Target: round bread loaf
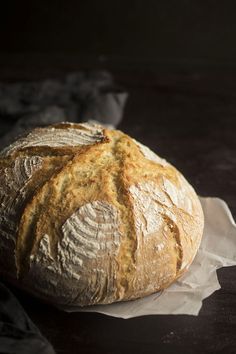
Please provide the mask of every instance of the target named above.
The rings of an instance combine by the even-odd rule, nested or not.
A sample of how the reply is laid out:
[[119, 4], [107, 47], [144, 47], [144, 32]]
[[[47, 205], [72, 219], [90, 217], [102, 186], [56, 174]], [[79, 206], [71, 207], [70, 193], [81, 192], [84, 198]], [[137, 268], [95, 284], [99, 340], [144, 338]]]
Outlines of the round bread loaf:
[[180, 173], [171, 165], [144, 146], [120, 131], [106, 129], [98, 125], [66, 123], [35, 129], [19, 139], [0, 153], [0, 272], [2, 276], [39, 297], [57, 305], [80, 305], [105, 304], [119, 301], [139, 298], [165, 288], [179, 277], [190, 265], [198, 249], [203, 231], [203, 214], [199, 200], [193, 189]]

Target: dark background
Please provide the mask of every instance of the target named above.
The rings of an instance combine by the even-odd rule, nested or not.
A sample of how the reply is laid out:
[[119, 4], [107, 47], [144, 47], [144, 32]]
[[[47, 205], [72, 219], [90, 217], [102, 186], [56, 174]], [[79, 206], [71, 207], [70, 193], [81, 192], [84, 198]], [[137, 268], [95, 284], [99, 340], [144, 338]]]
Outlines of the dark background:
[[9, 78], [9, 67], [14, 68], [14, 75], [21, 73], [22, 68], [27, 67], [30, 73], [36, 69], [39, 75], [48, 70], [49, 62], [51, 75], [63, 71], [81, 67], [107, 67], [115, 69], [170, 71], [188, 72], [195, 71], [226, 71], [235, 70], [236, 62], [236, 47], [235, 43], [236, 31], [235, 11], [236, 7], [235, 1], [231, 0], [221, 1], [207, 0], [203, 1], [193, 0], [158, 0], [129, 0], [111, 1], [107, 0], [93, 1], [70, 0], [68, 1], [25, 0], [1, 2], [0, 17], [0, 29], [1, 73], [2, 77]]
[[[181, 170], [200, 195], [222, 197], [227, 203], [236, 218], [236, 47], [236, 2], [227, 0], [183, 1], [73, 1], [8, 1], [4, 9], [1, 1], [0, 20], [0, 81], [29, 80], [61, 76], [72, 71], [86, 69], [110, 69], [117, 82], [127, 89], [129, 96], [123, 120], [119, 127], [154, 150]], [[43, 333], [52, 343], [58, 353], [99, 353], [108, 354], [131, 353], [165, 353], [236, 353], [236, 274], [235, 267], [221, 269], [218, 273], [221, 289], [205, 300], [199, 316], [150, 316], [127, 320], [116, 319], [96, 314], [63, 313], [41, 303], [13, 289], [31, 317]]]

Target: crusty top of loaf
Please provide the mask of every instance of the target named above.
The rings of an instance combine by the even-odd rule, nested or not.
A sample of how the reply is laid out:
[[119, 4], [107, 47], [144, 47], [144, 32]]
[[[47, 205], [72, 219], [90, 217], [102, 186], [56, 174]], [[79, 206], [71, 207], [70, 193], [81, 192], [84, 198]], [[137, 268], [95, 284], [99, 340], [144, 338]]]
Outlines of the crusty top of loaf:
[[149, 149], [120, 131], [106, 129], [98, 125], [66, 123], [66, 122], [44, 128], [38, 128], [22, 137], [1, 152], [0, 157], [0, 257], [2, 252], [8, 252], [9, 256], [7, 262], [1, 265], [0, 271], [30, 291], [48, 300], [59, 304], [86, 305], [132, 299], [143, 296], [164, 288], [180, 276], [192, 262], [200, 243], [203, 227], [203, 214], [198, 198], [190, 185], [176, 169]]

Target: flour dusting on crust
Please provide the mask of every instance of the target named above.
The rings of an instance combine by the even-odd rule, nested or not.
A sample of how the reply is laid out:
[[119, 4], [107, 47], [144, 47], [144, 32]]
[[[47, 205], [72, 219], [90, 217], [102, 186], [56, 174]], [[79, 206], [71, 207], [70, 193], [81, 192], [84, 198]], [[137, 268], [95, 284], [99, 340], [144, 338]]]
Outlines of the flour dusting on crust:
[[58, 242], [56, 260], [51, 257], [50, 244], [48, 235], [44, 235], [40, 241], [38, 251], [30, 257], [30, 271], [36, 274], [34, 267], [47, 270], [47, 277], [43, 276], [45, 278], [50, 279], [50, 284], [55, 286], [59, 284], [64, 280], [73, 279], [74, 290], [77, 294], [82, 291], [83, 287], [88, 281], [88, 279], [83, 279], [84, 275], [83, 266], [85, 262], [88, 268], [91, 261], [91, 275], [90, 282], [95, 282], [99, 288], [89, 286], [98, 292], [91, 295], [91, 301], [95, 301], [95, 298], [99, 298], [103, 292], [104, 287], [108, 287], [110, 291], [114, 291], [114, 281], [116, 277], [115, 266], [111, 263], [115, 262], [115, 256], [118, 252], [120, 243], [119, 220], [119, 216], [115, 207], [103, 201], [96, 201], [86, 204], [81, 207], [66, 220], [61, 229], [63, 236], [60, 242]]
[[36, 155], [32, 157], [17, 157], [11, 166], [1, 169], [0, 173], [0, 229], [1, 235], [5, 235], [7, 238], [11, 238], [15, 241], [16, 217], [19, 209], [22, 205], [25, 199], [27, 191], [27, 187], [28, 183], [33, 175], [37, 170], [41, 168], [42, 164], [42, 159]]
[[[55, 148], [61, 147], [91, 145], [103, 141], [104, 138], [103, 129], [102, 127], [90, 125], [89, 124], [79, 125], [75, 129], [72, 125], [66, 124], [70, 126], [65, 129], [61, 129], [56, 127], [51, 126], [46, 128], [39, 128], [35, 129], [6, 148], [1, 152], [0, 156], [7, 156], [11, 155], [14, 151], [19, 150], [23, 150], [30, 147], [41, 147], [45, 146]], [[81, 125], [82, 129], [78, 129]]]
[[171, 224], [175, 225], [175, 218], [171, 219], [172, 214], [170, 210], [174, 204], [164, 190], [152, 181], [148, 181], [132, 185], [129, 190], [133, 200], [133, 209], [137, 240], [136, 259], [137, 275], [135, 280], [136, 284], [135, 286], [142, 294], [142, 283], [148, 283], [148, 292], [157, 291], [158, 287], [171, 281], [176, 274], [176, 264], [171, 257], [171, 251], [177, 246], [175, 236], [169, 226], [166, 219], [167, 211], [169, 211], [169, 220]]

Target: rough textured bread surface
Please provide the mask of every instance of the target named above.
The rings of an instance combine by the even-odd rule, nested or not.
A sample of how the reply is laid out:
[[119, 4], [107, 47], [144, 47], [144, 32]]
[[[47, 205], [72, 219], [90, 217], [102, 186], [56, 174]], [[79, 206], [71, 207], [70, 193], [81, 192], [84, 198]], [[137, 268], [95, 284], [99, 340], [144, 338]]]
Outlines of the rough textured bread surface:
[[0, 272], [2, 276], [42, 298], [57, 305], [81, 305], [102, 304], [138, 298], [150, 294], [166, 287], [180, 276], [189, 267], [199, 247], [203, 230], [203, 214], [198, 198], [193, 189], [177, 170], [146, 147], [119, 131], [106, 129], [97, 125], [62, 123], [48, 127], [36, 129], [19, 139], [0, 153]]

